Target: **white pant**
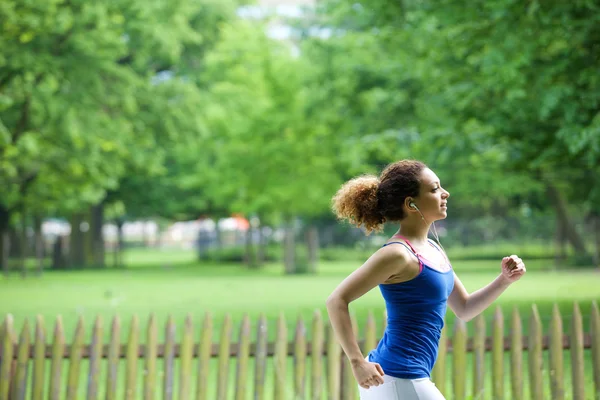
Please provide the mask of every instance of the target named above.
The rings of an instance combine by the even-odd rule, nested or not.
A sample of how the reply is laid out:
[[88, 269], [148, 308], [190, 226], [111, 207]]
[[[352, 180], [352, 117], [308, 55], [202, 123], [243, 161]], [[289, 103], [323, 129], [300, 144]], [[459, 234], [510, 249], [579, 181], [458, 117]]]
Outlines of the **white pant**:
[[383, 375], [384, 383], [378, 386], [373, 386], [368, 389], [365, 389], [359, 386], [360, 400], [446, 400], [432, 381], [428, 378], [412, 379], [401, 379], [387, 375]]

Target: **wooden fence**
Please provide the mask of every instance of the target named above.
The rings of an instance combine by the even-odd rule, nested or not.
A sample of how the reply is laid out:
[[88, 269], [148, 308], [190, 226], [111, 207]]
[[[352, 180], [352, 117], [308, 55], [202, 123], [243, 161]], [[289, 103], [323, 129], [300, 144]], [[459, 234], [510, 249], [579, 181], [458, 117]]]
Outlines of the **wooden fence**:
[[[132, 317], [127, 344], [120, 344], [121, 324], [118, 318], [112, 320], [109, 343], [103, 343], [103, 326], [100, 317], [95, 320], [90, 345], [84, 344], [85, 334], [83, 320], [79, 320], [71, 344], [67, 346], [61, 317], [56, 318], [52, 344], [47, 344], [48, 335], [41, 316], [36, 319], [33, 338], [29, 322], [25, 321], [17, 339], [12, 316], [6, 316], [0, 332], [0, 400], [13, 399], [115, 399], [249, 399], [358, 399], [357, 386], [340, 347], [333, 339], [331, 328], [319, 312], [315, 312], [309, 332], [302, 319], [298, 319], [293, 342], [289, 343], [285, 315], [278, 317], [274, 343], [268, 343], [267, 321], [262, 315], [256, 325], [256, 340], [251, 344], [251, 321], [246, 315], [241, 322], [239, 342], [231, 343], [233, 324], [230, 316], [225, 316], [220, 337], [213, 342], [213, 318], [206, 314], [197, 342], [191, 317], [185, 320], [179, 344], [173, 317], [166, 321], [164, 343], [159, 344], [156, 318], [151, 315], [146, 330], [145, 343], [141, 344], [139, 318]], [[473, 321], [473, 335], [468, 337], [466, 324], [457, 319], [452, 327], [444, 328], [439, 354], [432, 379], [448, 399], [483, 398], [522, 400], [526, 394], [531, 399], [600, 399], [600, 318], [597, 304], [593, 301], [589, 318], [590, 332], [584, 332], [582, 315], [576, 302], [568, 327], [564, 327], [559, 310], [555, 304], [545, 336], [537, 307], [533, 304], [528, 323], [529, 336], [524, 336], [522, 318], [515, 308], [510, 318], [510, 335], [505, 337], [505, 318], [499, 308], [495, 310], [489, 335], [482, 315]], [[355, 332], [365, 353], [377, 344], [374, 314], [370, 312], [365, 325], [360, 330], [353, 318]], [[571, 364], [570, 387], [565, 386], [565, 349], [569, 350]], [[584, 371], [584, 349], [592, 353], [591, 371]], [[584, 380], [591, 376], [594, 384], [587, 394]], [[486, 362], [486, 352], [491, 354], [491, 362]]]

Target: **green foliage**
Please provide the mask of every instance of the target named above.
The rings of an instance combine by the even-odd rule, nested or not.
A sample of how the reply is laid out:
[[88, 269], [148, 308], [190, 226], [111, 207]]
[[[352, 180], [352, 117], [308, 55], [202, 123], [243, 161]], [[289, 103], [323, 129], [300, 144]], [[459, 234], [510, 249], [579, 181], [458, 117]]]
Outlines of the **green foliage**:
[[207, 105], [202, 114], [211, 135], [205, 143], [207, 153], [197, 167], [197, 185], [202, 186], [213, 203], [225, 205], [233, 211], [260, 215], [269, 218], [296, 215], [312, 215], [321, 213], [328, 205], [329, 194], [334, 190], [338, 180], [337, 173], [330, 163], [333, 149], [323, 145], [323, 133], [310, 124], [305, 117], [305, 99], [308, 93], [303, 86], [304, 61], [293, 57], [290, 48], [266, 37], [263, 25], [238, 21], [222, 27], [222, 39], [207, 56], [205, 70], [209, 94]]
[[[594, 183], [600, 175], [600, 122], [597, 72], [598, 13], [590, 2], [519, 4], [505, 0], [464, 4], [455, 0], [411, 3], [376, 0], [367, 5], [343, 0], [319, 1], [316, 10], [302, 18], [287, 20], [296, 27], [289, 42], [267, 37], [268, 20], [244, 20], [235, 15], [242, 1], [186, 0], [176, 2], [102, 1], [93, 3], [49, 1], [15, 1], [1, 5], [0, 64], [0, 184], [4, 189], [0, 207], [4, 213], [67, 214], [104, 201], [112, 218], [193, 219], [204, 213], [219, 217], [236, 211], [275, 224], [300, 217], [310, 222], [329, 214], [330, 198], [345, 179], [376, 170], [400, 158], [418, 158], [432, 166], [450, 193], [451, 216], [479, 223], [500, 217], [514, 218], [516, 209], [548, 214], [552, 208], [567, 222], [569, 214], [599, 213], [600, 192]], [[561, 198], [549, 201], [548, 186], [555, 187]], [[480, 230], [502, 229], [483, 223]]]
[[[31, 207], [41, 209], [48, 206], [64, 210], [81, 208], [82, 204], [94, 204], [102, 198], [106, 189], [118, 187], [118, 178], [125, 173], [127, 165], [153, 165], [149, 159], [140, 159], [141, 150], [156, 147], [152, 131], [134, 122], [146, 98], [155, 96], [155, 90], [148, 77], [154, 70], [147, 68], [151, 64], [173, 59], [174, 41], [160, 42], [166, 38], [183, 41], [194, 40], [194, 33], [183, 24], [174, 24], [172, 18], [178, 19], [176, 14], [189, 11], [175, 7], [160, 10], [161, 21], [148, 4], [125, 2], [68, 3], [60, 2], [7, 3], [0, 10], [0, 19], [7, 22], [0, 40], [3, 50], [1, 62], [3, 72], [0, 79], [3, 96], [2, 120], [6, 139], [0, 148], [1, 162], [11, 168], [2, 168], [1, 180], [8, 193], [1, 199], [6, 208], [28, 199]], [[176, 26], [169, 35], [155, 36], [156, 32], [169, 25]]]
[[[464, 219], [513, 216], [513, 210], [527, 208], [542, 212], [553, 208], [564, 224], [570, 224], [567, 215], [597, 212], [597, 191], [589, 182], [599, 180], [599, 135], [594, 135], [598, 119], [597, 79], [589, 72], [598, 68], [598, 61], [590, 57], [598, 40], [598, 16], [592, 3], [532, 3], [524, 13], [522, 5], [509, 1], [466, 3], [455, 1], [407, 3], [382, 0], [370, 3], [369, 8], [354, 2], [331, 0], [320, 3], [314, 23], [331, 33], [328, 38], [312, 37], [303, 41], [304, 56], [311, 60], [315, 91], [314, 101], [325, 130], [344, 133], [338, 144], [342, 157], [348, 157], [344, 170], [347, 177], [364, 172], [375, 172], [387, 163], [402, 158], [417, 158], [425, 161], [435, 170], [452, 195], [450, 201], [452, 216]], [[559, 187], [560, 198], [547, 196], [548, 186]], [[565, 199], [581, 207], [567, 211]], [[572, 235], [568, 240], [576, 244], [578, 238]], [[300, 24], [299, 29], [308, 32], [308, 26]]]

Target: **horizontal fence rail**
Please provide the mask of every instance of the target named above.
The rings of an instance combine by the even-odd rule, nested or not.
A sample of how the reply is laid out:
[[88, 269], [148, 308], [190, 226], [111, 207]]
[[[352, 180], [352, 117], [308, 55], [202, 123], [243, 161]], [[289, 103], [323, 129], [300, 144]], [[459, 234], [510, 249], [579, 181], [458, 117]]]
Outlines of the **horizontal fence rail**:
[[[251, 342], [253, 327], [249, 317], [245, 316], [239, 325], [239, 340], [233, 343], [234, 324], [230, 316], [225, 315], [219, 336], [213, 334], [215, 323], [208, 312], [198, 333], [188, 315], [178, 336], [174, 319], [169, 316], [164, 327], [164, 341], [159, 343], [157, 318], [151, 315], [143, 333], [137, 316], [131, 319], [126, 344], [121, 343], [122, 324], [117, 316], [111, 322], [108, 343], [104, 343], [103, 321], [99, 317], [94, 321], [90, 343], [85, 343], [86, 331], [82, 317], [78, 320], [71, 342], [67, 344], [62, 318], [56, 318], [52, 335], [47, 332], [42, 318], [38, 316], [32, 331], [28, 320], [24, 320], [18, 336], [11, 314], [6, 316], [0, 330], [0, 400], [17, 399], [185, 399], [358, 399], [358, 388], [350, 367], [327, 320], [316, 310], [310, 327], [299, 317], [293, 332], [289, 332], [285, 315], [281, 314], [275, 323], [275, 342], [268, 343], [267, 321], [264, 315], [254, 324], [255, 340]], [[515, 307], [508, 319], [498, 307], [488, 324], [482, 315], [467, 323], [456, 319], [453, 325], [443, 328], [437, 361], [431, 378], [447, 399], [526, 399], [600, 399], [600, 316], [597, 303], [592, 302], [590, 315], [585, 318], [575, 302], [569, 324], [565, 326], [557, 304], [545, 319], [547, 326], [543, 327], [537, 307], [534, 303], [526, 320]], [[383, 330], [378, 331], [374, 312], [369, 312], [363, 327], [352, 317], [353, 329], [364, 354], [376, 346]], [[584, 320], [588, 321], [589, 331], [584, 333]], [[471, 336], [466, 330], [472, 323]]]
[[[83, 359], [88, 359], [93, 356], [93, 348], [89, 345], [85, 345], [80, 350], [79, 356]], [[102, 347], [98, 356], [103, 359], [109, 359], [113, 350], [110, 346], [105, 344]], [[241, 352], [239, 343], [231, 343], [229, 347], [229, 356], [233, 358], [237, 357]], [[129, 350], [127, 345], [119, 345], [116, 357], [120, 359], [126, 359]], [[156, 349], [156, 357], [161, 359], [168, 355], [164, 344], [159, 344]], [[583, 349], [591, 349], [592, 343], [592, 336], [587, 332], [583, 337]], [[210, 357], [215, 358], [220, 356], [220, 344], [211, 344]], [[292, 356], [296, 354], [296, 343], [292, 341], [287, 343], [287, 355]], [[68, 359], [72, 357], [73, 350], [71, 345], [66, 345], [63, 349], [62, 357]], [[173, 351], [174, 358], [179, 358], [185, 351], [180, 344], [175, 344]], [[142, 359], [148, 352], [147, 345], [138, 345], [137, 356]], [[51, 345], [46, 345], [43, 353], [45, 359], [51, 359], [53, 356], [53, 349]], [[545, 335], [542, 339], [542, 350], [549, 350], [551, 343], [551, 338]], [[275, 343], [268, 343], [266, 351], [266, 356], [271, 357], [275, 355]], [[475, 342], [473, 338], [468, 338], [466, 345], [466, 352], [473, 352], [475, 348]], [[567, 335], [563, 335], [562, 342], [562, 349], [568, 350], [570, 347], [570, 337]], [[255, 357], [258, 353], [258, 345], [251, 343], [249, 349], [249, 357]], [[487, 353], [493, 349], [493, 343], [492, 338], [486, 337], [484, 347]], [[503, 347], [504, 351], [509, 351], [512, 347], [510, 337], [504, 337], [503, 342]], [[196, 344], [192, 346], [191, 354], [194, 359], [200, 356], [200, 346]], [[32, 359], [36, 356], [36, 349], [35, 345], [30, 345], [28, 350], [29, 358]], [[306, 355], [311, 357], [314, 353], [312, 343], [306, 343]], [[529, 340], [527, 336], [523, 336], [522, 350], [529, 350]], [[13, 347], [13, 359], [17, 360], [19, 344], [14, 342]], [[446, 350], [451, 353], [453, 351], [451, 338], [447, 338]], [[323, 356], [328, 356], [328, 348], [323, 348], [319, 354]], [[365, 344], [365, 340], [363, 339], [358, 341], [359, 346], [363, 348]], [[377, 337], [377, 341], [381, 338]]]

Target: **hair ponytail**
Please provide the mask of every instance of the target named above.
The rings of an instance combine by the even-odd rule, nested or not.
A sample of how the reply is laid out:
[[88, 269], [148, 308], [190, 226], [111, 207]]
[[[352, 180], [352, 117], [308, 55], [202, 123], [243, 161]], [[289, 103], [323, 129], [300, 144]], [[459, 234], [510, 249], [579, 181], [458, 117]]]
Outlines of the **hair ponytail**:
[[363, 226], [368, 234], [374, 231], [381, 231], [385, 222], [384, 218], [378, 207], [378, 197], [379, 179], [373, 175], [365, 175], [352, 179], [343, 184], [332, 199], [332, 208], [338, 219], [347, 220], [352, 224], [358, 227]]

